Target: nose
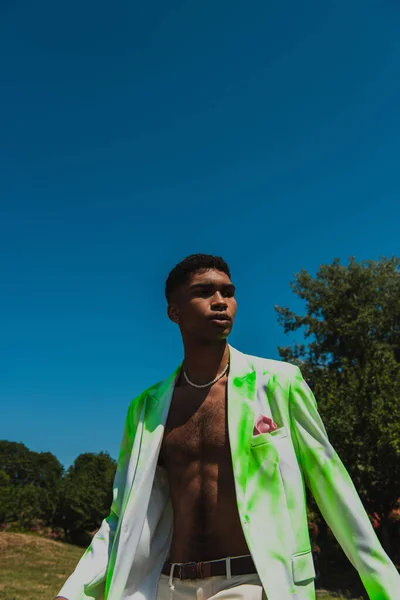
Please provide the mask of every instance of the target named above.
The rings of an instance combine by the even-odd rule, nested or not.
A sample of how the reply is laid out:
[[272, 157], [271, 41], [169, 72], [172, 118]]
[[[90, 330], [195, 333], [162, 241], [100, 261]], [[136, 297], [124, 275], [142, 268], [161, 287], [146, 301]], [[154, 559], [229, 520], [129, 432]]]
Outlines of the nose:
[[212, 299], [211, 306], [213, 309], [220, 310], [225, 310], [227, 307], [227, 303], [225, 299], [219, 291], [217, 291], [214, 295]]

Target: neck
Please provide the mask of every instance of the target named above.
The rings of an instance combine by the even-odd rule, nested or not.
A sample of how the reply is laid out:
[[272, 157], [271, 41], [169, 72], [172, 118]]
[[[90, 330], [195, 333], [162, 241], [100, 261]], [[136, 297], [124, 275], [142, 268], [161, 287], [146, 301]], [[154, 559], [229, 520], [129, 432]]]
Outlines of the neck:
[[214, 379], [225, 367], [229, 360], [229, 348], [226, 340], [222, 340], [214, 344], [200, 345], [198, 343], [194, 344], [184, 341], [184, 361], [183, 365], [190, 380], [198, 384], [203, 384]]

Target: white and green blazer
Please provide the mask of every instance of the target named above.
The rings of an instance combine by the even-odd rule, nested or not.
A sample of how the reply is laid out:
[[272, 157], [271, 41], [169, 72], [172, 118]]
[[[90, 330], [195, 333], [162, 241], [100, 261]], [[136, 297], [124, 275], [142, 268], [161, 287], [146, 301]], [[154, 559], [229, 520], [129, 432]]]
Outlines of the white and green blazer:
[[[400, 576], [379, 542], [347, 471], [329, 441], [313, 395], [297, 367], [287, 363], [246, 355], [230, 347], [230, 368], [227, 387], [228, 407], [228, 429], [239, 514], [246, 539], [268, 600], [315, 600], [314, 569], [307, 523], [305, 485], [309, 487], [324, 517], [350, 561], [357, 570], [371, 600], [400, 600]], [[70, 600], [156, 600], [158, 583], [163, 563], [167, 558], [172, 538], [173, 516], [165, 470], [157, 466], [165, 425], [180, 365], [171, 376], [148, 389], [132, 401], [129, 407], [114, 485], [111, 510], [72, 574], [58, 594]], [[261, 414], [273, 419], [279, 428], [272, 432], [253, 435], [254, 422]]]

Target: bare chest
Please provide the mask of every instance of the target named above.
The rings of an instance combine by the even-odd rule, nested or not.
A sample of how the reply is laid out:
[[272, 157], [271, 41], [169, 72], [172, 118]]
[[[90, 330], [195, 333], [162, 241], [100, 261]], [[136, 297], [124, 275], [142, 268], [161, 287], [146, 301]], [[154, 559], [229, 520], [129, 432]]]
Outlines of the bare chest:
[[230, 456], [227, 428], [226, 385], [220, 385], [213, 388], [206, 394], [196, 391], [188, 391], [186, 387], [176, 389], [172, 401], [166, 425], [162, 449], [162, 454], [165, 461], [170, 463], [200, 461], [219, 463], [225, 457]]

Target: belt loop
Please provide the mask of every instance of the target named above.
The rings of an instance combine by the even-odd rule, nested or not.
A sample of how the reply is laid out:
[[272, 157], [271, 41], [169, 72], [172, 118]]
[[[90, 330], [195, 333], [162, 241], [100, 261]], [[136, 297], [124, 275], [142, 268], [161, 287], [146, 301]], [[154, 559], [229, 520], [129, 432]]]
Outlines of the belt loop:
[[171, 566], [170, 574], [169, 579], [170, 597], [170, 600], [174, 599], [173, 598], [173, 593], [175, 589], [175, 587], [173, 584], [173, 578], [175, 563], [172, 563]]
[[226, 560], [226, 577], [227, 579], [231, 579], [231, 557], [227, 557]]
[[202, 568], [203, 564], [202, 562], [199, 562], [195, 563], [195, 571], [196, 579], [200, 579], [204, 577], [203, 570]]

